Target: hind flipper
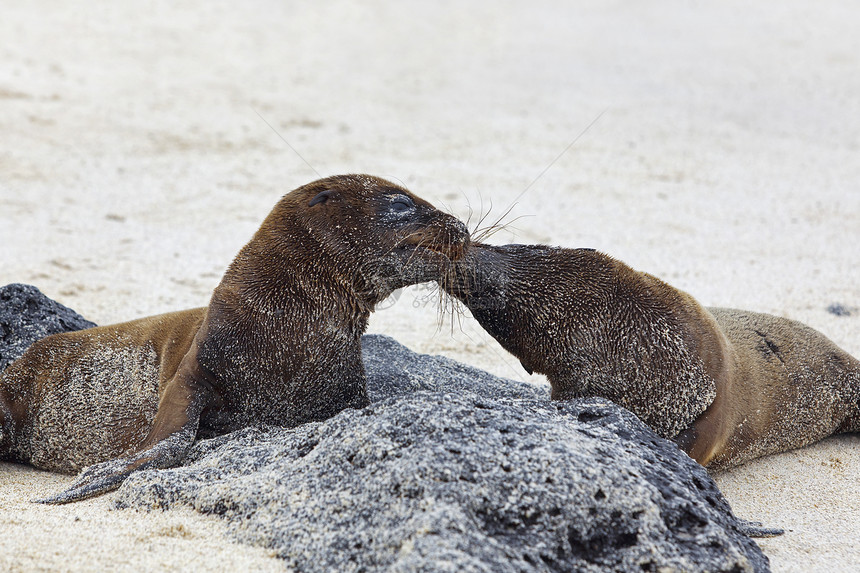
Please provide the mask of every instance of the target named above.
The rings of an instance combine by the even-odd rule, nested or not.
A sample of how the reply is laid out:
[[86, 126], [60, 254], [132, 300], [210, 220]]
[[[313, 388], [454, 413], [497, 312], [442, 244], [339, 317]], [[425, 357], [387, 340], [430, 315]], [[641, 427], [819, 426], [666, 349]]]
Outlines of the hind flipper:
[[770, 528], [764, 527], [762, 523], [738, 518], [738, 528], [741, 532], [749, 537], [758, 538], [766, 538], [779, 536], [784, 534], [784, 530], [780, 528]]

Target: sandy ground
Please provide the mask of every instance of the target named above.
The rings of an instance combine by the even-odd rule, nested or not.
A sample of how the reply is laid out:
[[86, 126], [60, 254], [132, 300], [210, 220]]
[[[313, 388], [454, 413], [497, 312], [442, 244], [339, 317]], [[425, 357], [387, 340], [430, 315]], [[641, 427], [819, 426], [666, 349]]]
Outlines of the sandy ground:
[[[0, 23], [0, 283], [27, 282], [101, 324], [204, 304], [227, 264], [283, 193], [320, 175], [362, 171], [402, 181], [419, 195], [465, 219], [490, 210], [489, 221], [513, 207], [496, 241], [598, 247], [691, 293], [707, 305], [738, 307], [784, 315], [817, 327], [855, 356], [860, 354], [860, 35], [860, 12], [843, 2], [663, 2], [659, 8], [634, 1], [433, 3], [274, 2], [102, 2], [67, 0], [4, 4]], [[0, 464], [0, 570], [221, 570], [278, 568], [264, 550], [231, 545], [222, 523], [185, 512], [150, 514], [110, 509], [111, 496], [64, 507], [38, 507], [27, 500], [62, 487], [69, 479], [11, 464]], [[860, 548], [860, 437], [853, 435], [761, 460], [715, 477], [738, 514], [789, 530], [783, 537], [760, 541], [775, 571], [856, 570]], [[527, 379], [521, 367], [467, 318], [438, 322], [435, 292], [419, 285], [376, 312], [370, 330], [391, 334], [415, 350], [444, 354], [506, 376]], [[827, 312], [834, 303], [850, 311], [849, 317]]]

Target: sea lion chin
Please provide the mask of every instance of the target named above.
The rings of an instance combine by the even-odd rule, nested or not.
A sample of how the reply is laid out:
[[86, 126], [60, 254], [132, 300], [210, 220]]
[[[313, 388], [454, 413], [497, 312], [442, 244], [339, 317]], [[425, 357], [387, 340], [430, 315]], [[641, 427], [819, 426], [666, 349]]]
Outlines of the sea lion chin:
[[220, 434], [255, 424], [295, 425], [332, 416], [344, 408], [368, 405], [360, 340], [374, 306], [397, 288], [437, 278], [463, 254], [470, 238], [464, 225], [398, 185], [365, 174], [324, 178], [290, 192], [278, 202], [249, 243], [236, 256], [205, 307], [47, 337], [35, 343], [0, 375], [0, 458], [24, 462], [52, 471], [75, 472], [88, 465], [68, 490], [42, 501], [53, 504], [74, 501], [115, 489], [132, 471], [178, 465], [197, 436]]
[[456, 280], [440, 282], [440, 286], [465, 304], [480, 324], [530, 372], [546, 373], [555, 400], [593, 395], [608, 398], [630, 410], [662, 436], [674, 440], [698, 462], [712, 469], [729, 468], [759, 456], [801, 447], [835, 433], [860, 431], [860, 362], [813, 329], [785, 318], [744, 311], [702, 307], [693, 297], [648, 274], [635, 271], [623, 263], [591, 249], [568, 249], [536, 245], [492, 246], [472, 242], [465, 257], [455, 265]]

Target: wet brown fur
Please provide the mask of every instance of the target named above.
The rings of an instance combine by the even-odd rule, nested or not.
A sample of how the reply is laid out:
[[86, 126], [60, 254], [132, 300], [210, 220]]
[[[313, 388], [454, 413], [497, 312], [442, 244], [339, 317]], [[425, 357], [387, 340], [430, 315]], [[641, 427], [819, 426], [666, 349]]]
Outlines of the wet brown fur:
[[53, 471], [73, 473], [95, 462], [116, 457], [143, 440], [149, 432], [158, 407], [158, 397], [163, 394], [190, 346], [205, 314], [205, 308], [189, 310], [145, 318], [125, 323], [50, 336], [33, 344], [23, 356], [11, 364], [0, 379], [0, 402], [10, 405], [13, 423], [4, 428], [4, 457]]
[[45, 501], [69, 502], [113, 489], [131, 472], [148, 467], [165, 467], [179, 463], [197, 434], [218, 434], [255, 424], [293, 425], [329, 417], [345, 407], [362, 407], [368, 403], [360, 341], [374, 306], [399, 287], [438, 278], [450, 261], [461, 257], [469, 237], [464, 225], [399, 186], [371, 176], [353, 175], [325, 178], [288, 193], [274, 208], [250, 242], [241, 250], [214, 291], [209, 306], [115, 325], [56, 335], [38, 341], [0, 375], [0, 458], [25, 462], [54, 471], [74, 472], [90, 464], [69, 490]]
[[464, 303], [483, 327], [528, 370], [548, 375], [554, 400], [585, 396], [604, 396], [631, 410], [662, 436], [675, 439], [697, 461], [712, 468], [726, 468], [763, 455], [803, 446], [837, 432], [860, 431], [860, 363], [813, 329], [781, 317], [726, 309], [706, 309], [688, 294], [595, 250], [521, 245], [491, 246], [472, 242], [464, 259], [456, 265], [456, 279], [441, 286]]

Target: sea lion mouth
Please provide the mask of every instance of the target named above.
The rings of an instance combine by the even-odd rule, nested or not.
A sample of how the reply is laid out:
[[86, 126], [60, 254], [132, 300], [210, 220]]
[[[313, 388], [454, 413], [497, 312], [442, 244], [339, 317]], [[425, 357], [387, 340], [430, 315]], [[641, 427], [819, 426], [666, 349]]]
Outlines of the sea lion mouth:
[[463, 223], [455, 219], [453, 223], [446, 222], [443, 228], [433, 227], [426, 227], [415, 230], [402, 238], [399, 242], [398, 248], [416, 252], [427, 251], [441, 255], [453, 262], [463, 259], [470, 242], [469, 232]]
[[418, 241], [405, 241], [396, 249], [404, 252], [408, 252], [419, 255], [424, 254], [433, 254], [440, 255], [453, 262], [460, 260], [465, 256], [466, 244], [459, 244], [437, 245], [425, 243]]

